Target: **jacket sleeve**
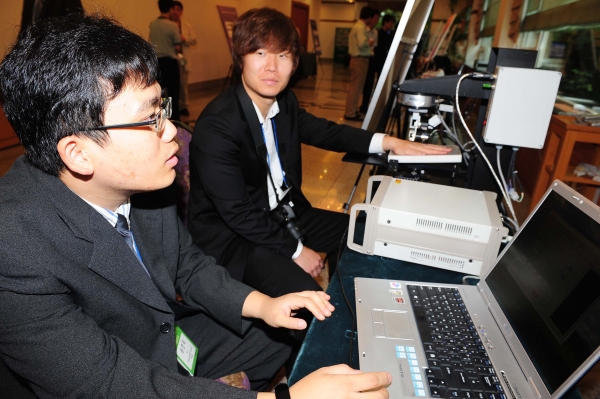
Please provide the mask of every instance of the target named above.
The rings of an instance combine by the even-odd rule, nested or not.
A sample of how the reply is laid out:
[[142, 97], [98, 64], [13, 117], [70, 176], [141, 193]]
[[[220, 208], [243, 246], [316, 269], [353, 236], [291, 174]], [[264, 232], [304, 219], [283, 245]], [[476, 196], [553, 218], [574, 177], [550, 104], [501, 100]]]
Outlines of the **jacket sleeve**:
[[245, 140], [242, 135], [246, 133], [247, 126], [243, 126], [239, 121], [230, 121], [216, 114], [210, 114], [199, 118], [190, 147], [190, 165], [200, 177], [203, 189], [225, 224], [233, 231], [256, 245], [263, 246], [290, 258], [297, 248], [298, 242], [269, 218], [267, 204], [255, 204], [250, 197], [249, 190], [266, 190], [267, 173], [261, 166], [254, 145]]
[[207, 256], [194, 244], [190, 235], [174, 212], [172, 218], [178, 222], [179, 236], [179, 256], [176, 285], [177, 292], [181, 294], [183, 302], [191, 306], [203, 308], [214, 319], [228, 326], [234, 331], [241, 333], [245, 332], [251, 325], [251, 321], [242, 317], [242, 309], [246, 298], [254, 290], [248, 286], [232, 278], [224, 267], [216, 265], [214, 258]]
[[343, 124], [338, 124], [324, 118], [320, 118], [313, 115], [300, 108], [296, 97], [293, 92], [288, 91], [286, 97], [286, 103], [289, 110], [288, 112], [297, 119], [291, 123], [297, 126], [301, 143], [311, 145], [323, 149], [338, 152], [354, 152], [368, 154], [370, 143], [374, 133], [358, 128]]

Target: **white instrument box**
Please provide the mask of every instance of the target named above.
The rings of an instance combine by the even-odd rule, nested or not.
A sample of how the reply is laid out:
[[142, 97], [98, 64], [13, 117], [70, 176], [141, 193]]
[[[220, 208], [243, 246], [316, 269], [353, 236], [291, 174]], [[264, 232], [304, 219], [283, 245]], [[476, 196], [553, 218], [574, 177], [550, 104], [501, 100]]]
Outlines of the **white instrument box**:
[[[493, 265], [498, 255], [501, 241], [508, 233], [508, 229], [504, 227], [495, 201], [496, 197], [495, 193], [400, 179], [384, 176], [372, 176], [369, 180], [367, 191], [367, 203], [354, 205], [351, 209], [349, 231], [347, 244], [350, 249], [370, 255], [378, 255], [444, 269], [480, 276], [485, 275]], [[362, 210], [367, 214], [362, 245], [354, 242], [354, 236], [357, 216]], [[379, 186], [374, 196], [372, 196], [374, 182], [379, 182]]]

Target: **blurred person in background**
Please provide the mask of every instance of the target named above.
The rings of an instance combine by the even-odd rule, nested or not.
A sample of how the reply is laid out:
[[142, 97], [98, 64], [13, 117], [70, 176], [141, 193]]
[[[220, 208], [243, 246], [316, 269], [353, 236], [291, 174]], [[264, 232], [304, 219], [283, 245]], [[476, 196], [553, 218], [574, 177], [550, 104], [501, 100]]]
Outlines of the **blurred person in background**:
[[173, 6], [170, 12], [170, 19], [178, 25], [181, 38], [182, 52], [178, 54], [179, 58], [180, 80], [180, 91], [179, 102], [180, 114], [183, 116], [190, 116], [188, 108], [189, 104], [188, 85], [188, 76], [191, 69], [191, 63], [189, 55], [190, 48], [195, 46], [197, 42], [196, 36], [192, 27], [191, 24], [181, 18], [183, 11], [183, 4], [179, 1], [173, 1]]

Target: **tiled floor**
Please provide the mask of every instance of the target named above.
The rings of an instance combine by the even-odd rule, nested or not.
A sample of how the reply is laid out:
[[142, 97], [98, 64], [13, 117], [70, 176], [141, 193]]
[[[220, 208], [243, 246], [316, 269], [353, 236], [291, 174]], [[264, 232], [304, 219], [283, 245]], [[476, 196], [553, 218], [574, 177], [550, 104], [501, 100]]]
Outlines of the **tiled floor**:
[[[310, 202], [316, 207], [337, 211], [343, 211], [343, 205], [347, 200], [360, 169], [360, 165], [341, 162], [343, 154], [332, 153], [304, 145], [303, 150], [303, 190]], [[324, 60], [319, 66], [317, 77], [299, 81], [294, 90], [303, 108], [314, 115], [326, 118], [339, 123], [346, 123], [343, 119], [348, 71], [341, 66]], [[183, 120], [192, 125], [204, 107], [221, 91], [222, 87], [218, 86], [213, 89], [190, 93], [190, 116]], [[598, 366], [579, 383], [584, 399], [599, 397], [600, 366]], [[20, 146], [0, 150], [0, 176], [4, 174], [17, 157], [24, 152]], [[369, 178], [366, 168], [352, 202], [363, 202], [366, 194], [366, 183]], [[528, 203], [516, 204], [515, 208], [519, 221], [523, 222], [527, 215]], [[353, 125], [359, 127], [361, 122], [348, 122]], [[327, 282], [321, 279], [320, 283], [324, 286]]]

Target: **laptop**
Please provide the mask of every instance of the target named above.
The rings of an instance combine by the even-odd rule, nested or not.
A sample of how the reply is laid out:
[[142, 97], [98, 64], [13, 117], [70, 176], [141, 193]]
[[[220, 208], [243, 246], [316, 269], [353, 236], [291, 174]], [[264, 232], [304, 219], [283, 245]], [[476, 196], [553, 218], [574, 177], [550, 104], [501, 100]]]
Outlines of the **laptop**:
[[430, 397], [496, 399], [560, 398], [600, 357], [600, 208], [561, 182], [555, 181], [519, 231], [502, 252], [492, 268], [476, 285], [457, 285], [359, 278], [355, 278], [358, 339], [360, 369], [364, 371], [390, 371], [394, 379], [389, 389], [390, 398]]

